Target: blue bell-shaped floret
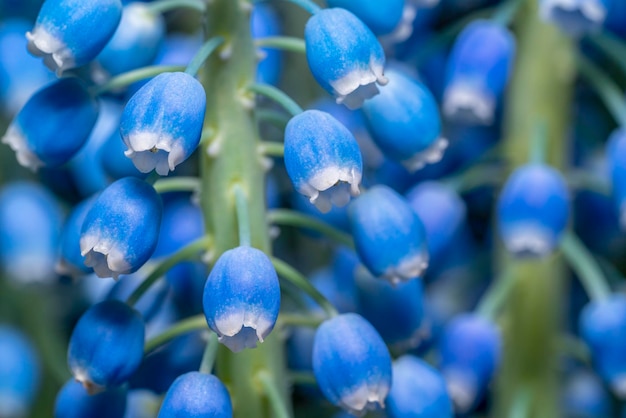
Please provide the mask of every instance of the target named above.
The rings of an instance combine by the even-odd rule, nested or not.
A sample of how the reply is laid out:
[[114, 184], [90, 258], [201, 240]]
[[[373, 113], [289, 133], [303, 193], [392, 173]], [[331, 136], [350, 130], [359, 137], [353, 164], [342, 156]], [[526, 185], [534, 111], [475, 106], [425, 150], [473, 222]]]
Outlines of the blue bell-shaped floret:
[[544, 164], [529, 164], [519, 168], [511, 174], [499, 196], [497, 214], [500, 234], [508, 251], [515, 255], [540, 257], [548, 254], [558, 245], [560, 238], [566, 227], [569, 216], [569, 200], [567, 186], [561, 174], [556, 170]]
[[360, 107], [364, 101], [379, 93], [376, 84], [385, 85], [387, 81], [383, 74], [385, 59], [383, 48], [369, 28], [360, 20], [347, 10], [339, 8], [323, 9], [313, 15], [306, 24], [305, 30], [306, 54], [310, 69], [317, 82], [326, 90], [335, 96], [338, 103], [342, 103], [352, 109]]
[[232, 418], [233, 414], [230, 396], [225, 386], [216, 376], [209, 374], [197, 372], [189, 372], [178, 377], [174, 382], [166, 394], [157, 418], [177, 418], [181, 417], [190, 418]]
[[218, 335], [219, 341], [235, 352], [248, 348], [254, 348], [267, 337], [274, 327], [280, 307], [280, 288], [278, 278], [270, 259], [260, 250], [246, 246], [241, 246], [225, 252], [218, 258], [207, 279], [204, 291], [203, 300], [204, 311], [209, 327]]
[[579, 36], [592, 31], [600, 29], [607, 18], [612, 3], [620, 0], [541, 0], [539, 3], [539, 12], [543, 20], [556, 24], [564, 31], [575, 36]]
[[389, 0], [382, 3], [375, 0], [327, 0], [328, 7], [335, 8], [342, 8], [351, 12], [370, 28], [376, 36], [386, 35], [392, 32], [400, 22], [402, 18], [405, 5], [405, 0]]
[[374, 186], [352, 203], [349, 208], [349, 213], [352, 233], [358, 255], [365, 266], [374, 276], [381, 277], [389, 280], [392, 284], [413, 279], [422, 275], [428, 265], [429, 257], [424, 226], [419, 218], [404, 198], [386, 186]]
[[621, 229], [626, 229], [626, 128], [621, 128], [614, 131], [611, 135], [607, 143], [607, 149], [606, 156], [611, 183], [613, 199], [619, 215]]
[[18, 163], [35, 171], [42, 166], [58, 166], [70, 160], [86, 142], [96, 122], [98, 114], [98, 105], [96, 100], [91, 96], [82, 82], [75, 78], [65, 78], [43, 88], [33, 95], [11, 123], [1, 141], [7, 144], [15, 151]]
[[76, 380], [82, 383], [89, 393], [96, 393], [104, 388], [118, 386], [127, 381], [138, 368], [143, 357], [143, 348], [145, 332], [144, 322], [139, 313], [124, 302], [113, 300], [109, 300], [93, 306], [83, 314], [77, 323], [70, 338], [68, 350], [68, 364]]
[[28, 41], [28, 49], [31, 54], [43, 57], [46, 66], [60, 75], [66, 70], [84, 65], [96, 57], [103, 49], [112, 37], [121, 19], [122, 13], [122, 4], [120, 0], [46, 0], [41, 7], [35, 26], [32, 31], [26, 34]]
[[89, 394], [80, 383], [72, 379], [65, 384], [58, 393], [55, 404], [54, 413], [54, 418], [119, 418], [124, 416], [124, 412], [126, 408], [127, 392], [126, 388], [114, 388], [95, 394]]
[[347, 128], [329, 114], [318, 110], [308, 110], [290, 119], [285, 130], [284, 147], [284, 158], [287, 172], [296, 190], [300, 193], [308, 197], [311, 203], [315, 204], [320, 211], [325, 213], [330, 211], [332, 204], [343, 206], [349, 202], [351, 196], [359, 195], [359, 187], [362, 175], [362, 157], [357, 143], [354, 137]]
[[155, 170], [158, 174], [163, 176], [174, 170], [176, 166], [188, 158], [198, 146], [201, 136], [206, 106], [206, 95], [202, 84], [189, 74], [178, 72], [163, 73], [151, 80], [134, 94], [127, 104], [122, 117], [120, 128], [121, 136], [128, 149], [125, 153], [133, 162], [139, 171], [146, 173]]
[[332, 403], [357, 416], [363, 415], [367, 411], [383, 407], [391, 385], [391, 358], [389, 352], [382, 339], [371, 324], [358, 314], [348, 313], [331, 318], [320, 325], [315, 336], [313, 348], [313, 370], [319, 387], [326, 398]]
[[601, 379], [594, 373], [590, 370], [582, 367], [577, 367], [567, 373], [562, 391], [561, 400], [561, 409], [566, 416], [571, 417], [590, 417], [607, 418], [616, 416], [613, 411], [613, 400], [609, 391], [605, 388]]
[[394, 361], [392, 370], [393, 374], [392, 387], [387, 400], [387, 412], [390, 418], [453, 418], [452, 402], [448, 394], [445, 381], [440, 373], [429, 364], [417, 357], [410, 355], [405, 355]]
[[161, 199], [152, 186], [136, 178], [127, 177], [113, 183], [100, 194], [87, 214], [81, 230], [80, 247], [87, 266], [92, 267], [99, 277], [117, 277], [121, 274], [127, 274], [136, 271], [150, 258], [157, 244], [162, 213]]
[[81, 254], [80, 245], [80, 239], [82, 226], [87, 214], [92, 207], [96, 199], [94, 196], [81, 202], [74, 207], [67, 218], [61, 232], [59, 258], [55, 269], [57, 273], [70, 276], [81, 276], [93, 272], [91, 268], [86, 266], [84, 262], [84, 258]]
[[395, 69], [390, 69], [386, 72], [390, 83], [382, 88], [380, 94], [365, 102], [363, 108], [375, 143], [388, 158], [401, 163], [410, 171], [414, 171], [429, 163], [435, 163], [440, 160], [448, 143], [446, 139], [440, 137], [441, 133], [441, 123], [437, 103], [432, 95], [425, 85], [412, 79]]
[[442, 107], [445, 116], [451, 120], [469, 124], [490, 125], [494, 123], [497, 109], [512, 72], [516, 48], [515, 39], [507, 28], [497, 23], [483, 20], [477, 20], [468, 25], [458, 37], [450, 54], [447, 65], [447, 78]]

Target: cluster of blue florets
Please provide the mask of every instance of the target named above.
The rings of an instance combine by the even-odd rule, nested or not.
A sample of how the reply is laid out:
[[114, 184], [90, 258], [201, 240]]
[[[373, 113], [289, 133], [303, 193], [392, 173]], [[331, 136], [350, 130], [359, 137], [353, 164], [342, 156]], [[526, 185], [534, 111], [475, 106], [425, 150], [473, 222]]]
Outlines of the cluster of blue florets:
[[[572, 200], [572, 178], [548, 164], [544, 155], [552, 137], [539, 120], [531, 158], [508, 174], [491, 160], [501, 136], [508, 89], [521, 51], [510, 21], [515, 13], [529, 13], [518, 0], [462, 2], [455, 0], [327, 0], [325, 9], [308, 0], [290, 0], [309, 11], [300, 45], [313, 78], [326, 95], [303, 110], [279, 89], [284, 58], [279, 43], [299, 41], [282, 37], [280, 15], [270, 2], [240, 2], [241, 13], [249, 14], [251, 34], [259, 40], [255, 87], [239, 86], [243, 92], [265, 94], [284, 106], [289, 115], [273, 108], [265, 113], [278, 119], [282, 149], [267, 177], [267, 207], [277, 226], [286, 205], [294, 209], [282, 219], [317, 231], [307, 236], [270, 231], [279, 257], [292, 260], [295, 268], [252, 245], [245, 186], [234, 184], [230, 193], [240, 243], [217, 254], [206, 224], [210, 217], [197, 201], [212, 198], [200, 184], [198, 166], [206, 158], [220, 158], [218, 126], [206, 121], [208, 94], [197, 73], [212, 52], [225, 62], [237, 54], [226, 33], [203, 44], [202, 35], [173, 34], [163, 13], [177, 7], [188, 8], [192, 17], [201, 16], [209, 1], [44, 0], [33, 22], [16, 19], [0, 22], [0, 100], [7, 123], [2, 142], [15, 152], [14, 160], [47, 185], [17, 180], [0, 188], [0, 265], [2, 269], [0, 292], [0, 418], [30, 417], [48, 358], [19, 328], [4, 323], [2, 304], [11, 307], [9, 287], [18, 295], [32, 286], [79, 295], [58, 310], [72, 326], [67, 339], [68, 376], [47, 416], [58, 418], [232, 417], [244, 402], [224, 376], [232, 366], [215, 360], [215, 349], [236, 353], [256, 348], [268, 338], [282, 338], [295, 388], [295, 408], [312, 409], [317, 416], [370, 416], [397, 418], [443, 418], [488, 413], [493, 386], [507, 351], [506, 334], [515, 332], [499, 314], [519, 276], [505, 272], [489, 282], [483, 276], [493, 276], [490, 229], [506, 258], [544, 261], [562, 252], [585, 283], [589, 301], [576, 308], [577, 335], [594, 368], [571, 367], [562, 404], [583, 416], [610, 416], [610, 397], [626, 399], [626, 296], [610, 289], [583, 243], [607, 258], [624, 255], [626, 243], [602, 247], [626, 226], [626, 132], [622, 126], [605, 138], [602, 179], [611, 189], [598, 202]], [[576, 40], [602, 32], [626, 52], [626, 4], [620, 0], [540, 0], [530, 11]], [[282, 395], [262, 375], [281, 387], [269, 364], [253, 364], [262, 374], [250, 377], [254, 390], [263, 390], [275, 417], [289, 417], [291, 406], [276, 407]], [[259, 100], [242, 106], [270, 137], [273, 131], [256, 111], [269, 105]], [[576, 206], [601, 205], [581, 227], [573, 215]], [[0, 0], [0, 7], [17, 16], [33, 5]], [[461, 23], [451, 40], [437, 33], [457, 18]], [[480, 16], [467, 23], [460, 18], [475, 9]], [[316, 383], [316, 389], [292, 376], [298, 374]], [[484, 167], [475, 185], [472, 167]]]

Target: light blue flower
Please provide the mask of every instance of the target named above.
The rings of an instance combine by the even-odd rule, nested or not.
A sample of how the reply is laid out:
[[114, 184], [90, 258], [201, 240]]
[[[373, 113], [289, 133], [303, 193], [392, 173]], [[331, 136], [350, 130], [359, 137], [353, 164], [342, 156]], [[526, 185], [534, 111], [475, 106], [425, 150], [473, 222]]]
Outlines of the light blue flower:
[[197, 372], [189, 372], [178, 377], [174, 382], [166, 394], [157, 418], [177, 418], [181, 417], [190, 418], [232, 418], [233, 414], [231, 400], [228, 391], [224, 385], [216, 376], [209, 374]]

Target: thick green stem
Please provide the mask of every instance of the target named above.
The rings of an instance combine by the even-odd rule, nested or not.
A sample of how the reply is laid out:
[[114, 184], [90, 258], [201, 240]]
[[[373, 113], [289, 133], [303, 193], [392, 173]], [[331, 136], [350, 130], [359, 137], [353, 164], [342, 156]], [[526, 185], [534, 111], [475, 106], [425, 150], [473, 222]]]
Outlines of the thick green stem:
[[[524, 408], [528, 416], [539, 418], [552, 418], [560, 415], [558, 406], [559, 394], [557, 370], [557, 356], [553, 348], [555, 339], [560, 334], [564, 287], [564, 266], [562, 258], [557, 254], [541, 260], [513, 260], [501, 250], [499, 271], [512, 271], [517, 279], [504, 312], [504, 322], [506, 326], [503, 360], [496, 389], [494, 417], [509, 417], [519, 406], [519, 394], [528, 389], [533, 395]], [[555, 27], [547, 25], [540, 20], [537, 0], [525, 0], [514, 26], [518, 36], [518, 51], [516, 59], [516, 67], [508, 95], [505, 118], [506, 131], [504, 149], [512, 170], [527, 163], [532, 140], [537, 131], [537, 126], [544, 125], [547, 139], [546, 163], [562, 170], [568, 147], [566, 141], [573, 82], [575, 75], [574, 43]]]
[[[222, 53], [210, 55], [200, 74], [207, 93], [207, 111], [204, 130], [207, 139], [200, 153], [201, 176], [202, 180], [201, 203], [208, 232], [214, 239], [215, 254], [218, 255], [239, 245], [238, 226], [235, 198], [232, 187], [238, 183], [247, 197], [246, 202], [249, 221], [251, 245], [269, 254], [271, 250], [265, 208], [265, 173], [261, 157], [258, 152], [259, 137], [252, 111], [247, 87], [254, 82], [256, 53], [250, 30], [250, 4], [241, 0], [207, 0], [207, 38], [221, 36], [226, 40]], [[283, 346], [279, 335], [275, 332], [254, 350], [245, 350], [236, 354], [221, 346], [217, 356], [217, 374], [227, 386], [232, 398], [235, 417], [248, 418], [268, 418], [273, 416], [273, 411], [266, 393], [250, 378], [261, 370], [268, 370], [280, 384], [279, 394], [288, 406], [288, 390], [286, 382]]]

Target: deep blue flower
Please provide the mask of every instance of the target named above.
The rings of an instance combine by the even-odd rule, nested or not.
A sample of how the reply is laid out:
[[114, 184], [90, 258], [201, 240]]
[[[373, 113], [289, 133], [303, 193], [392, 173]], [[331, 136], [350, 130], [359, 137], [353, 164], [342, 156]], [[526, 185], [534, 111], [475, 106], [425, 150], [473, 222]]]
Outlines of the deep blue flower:
[[54, 418], [118, 418], [123, 417], [126, 407], [127, 391], [123, 388], [113, 388], [96, 394], [90, 395], [80, 383], [72, 379], [65, 384], [58, 393], [55, 404], [54, 413]]
[[398, 25], [402, 18], [405, 5], [405, 0], [389, 0], [382, 4], [376, 0], [327, 0], [328, 7], [335, 8], [342, 8], [351, 12], [370, 28], [373, 33], [377, 36], [385, 35], [391, 33]]
[[443, 106], [444, 113], [449, 119], [472, 124], [492, 125], [494, 121], [496, 110], [504, 92], [512, 71], [515, 54], [515, 39], [506, 27], [494, 22], [483, 20], [478, 20], [471, 23], [461, 32], [454, 45], [447, 64], [447, 80], [444, 93]]
[[82, 383], [89, 392], [96, 392], [104, 388], [117, 386], [128, 380], [140, 365], [143, 355], [143, 349], [145, 330], [144, 322], [139, 313], [124, 302], [113, 300], [109, 300], [93, 306], [83, 314], [77, 323], [70, 338], [68, 350], [68, 363], [76, 380]]
[[[84, 83], [75, 78], [65, 78], [43, 88], [33, 95], [11, 123], [2, 139], [2, 143], [7, 143], [16, 153], [17, 160], [20, 164], [33, 170], [37, 170], [40, 166], [58, 166], [70, 160], [83, 145], [89, 136], [96, 122], [98, 114], [98, 106], [96, 101], [88, 92]], [[59, 135], [62, 131], [63, 140], [59, 140]]]
[[626, 298], [622, 295], [616, 294], [607, 299], [590, 302], [581, 312], [579, 326], [581, 336], [589, 348], [596, 371], [618, 397], [626, 398], [626, 347]]
[[37, 393], [40, 377], [40, 368], [38, 356], [30, 340], [17, 329], [0, 323], [0, 417], [26, 417]]
[[501, 350], [501, 334], [494, 323], [475, 314], [465, 314], [456, 317], [448, 323], [442, 335], [439, 347], [440, 359], [439, 368], [442, 372], [447, 383], [448, 390], [455, 405], [456, 412], [463, 414], [474, 408], [483, 396], [500, 362]]
[[569, 200], [567, 186], [561, 174], [556, 170], [546, 165], [540, 164], [529, 164], [519, 168], [511, 174], [499, 196], [498, 207], [498, 223], [501, 236], [507, 249], [513, 254], [525, 256], [544, 256], [550, 253], [558, 244], [560, 238], [567, 224], [569, 215]]
[[[277, 13], [273, 6], [267, 3], [258, 3], [253, 5], [250, 21], [252, 38], [261, 38], [281, 35], [282, 24]], [[259, 61], [257, 65], [256, 76], [256, 82], [276, 85], [279, 81], [282, 70], [283, 56], [283, 52], [275, 48], [258, 48]]]
[[387, 410], [390, 418], [450, 418], [454, 417], [451, 399], [448, 394], [445, 381], [439, 372], [423, 360], [410, 355], [405, 355], [394, 361], [392, 370], [393, 374], [392, 387], [388, 397]]
[[272, 330], [277, 319], [280, 305], [280, 288], [278, 278], [270, 259], [260, 250], [245, 246], [240, 246], [223, 253], [213, 267], [206, 281], [203, 298], [204, 311], [209, 327], [218, 335], [219, 341], [235, 352], [248, 348], [255, 348], [257, 341], [262, 342]]
[[132, 177], [127, 177], [113, 183], [100, 194], [89, 211], [82, 226], [80, 242], [81, 255], [85, 257], [85, 264], [93, 268], [99, 277], [117, 277], [121, 274], [127, 274], [136, 271], [150, 258], [157, 244], [162, 213], [162, 200], [151, 185]]
[[232, 418], [233, 414], [230, 396], [225, 386], [218, 378], [213, 375], [199, 372], [189, 372], [177, 378], [168, 391], [164, 399], [157, 418]]
[[374, 186], [352, 203], [349, 208], [351, 227], [357, 252], [362, 262], [374, 276], [383, 277], [393, 283], [409, 280], [421, 276], [427, 267], [429, 259], [426, 240], [426, 233], [422, 222], [404, 198], [386, 186]]
[[379, 93], [376, 84], [385, 85], [387, 81], [383, 74], [383, 69], [385, 61], [384, 51], [375, 36], [367, 26], [355, 16], [346, 10], [339, 8], [323, 9], [310, 18], [305, 27], [306, 54], [310, 69], [317, 82], [326, 90], [335, 96], [338, 103], [342, 103], [352, 109], [360, 107], [364, 101]]
[[151, 80], [134, 94], [127, 104], [122, 117], [120, 128], [121, 136], [128, 149], [125, 154], [132, 159], [139, 171], [146, 173], [155, 169], [158, 174], [165, 175], [174, 170], [176, 166], [188, 158], [198, 146], [201, 136], [206, 106], [206, 95], [202, 84], [189, 74], [178, 72], [161, 74]]
[[42, 56], [47, 67], [59, 74], [66, 70], [84, 65], [96, 57], [112, 37], [120, 21], [122, 14], [122, 4], [120, 0], [46, 0], [41, 8], [33, 31], [26, 34], [28, 41], [28, 49], [33, 55]]
[[351, 196], [359, 195], [359, 187], [362, 175], [362, 157], [357, 143], [354, 137], [347, 128], [329, 114], [316, 110], [308, 110], [290, 119], [285, 130], [284, 147], [284, 159], [288, 174], [297, 191], [306, 196], [324, 213], [331, 209], [331, 203], [341, 207], [347, 204]]
[[422, 168], [425, 164], [439, 162], [448, 143], [446, 139], [440, 137], [441, 131], [441, 123], [437, 103], [432, 95], [425, 85], [412, 79], [395, 69], [389, 69], [386, 73], [390, 83], [382, 88], [380, 94], [365, 102], [363, 108], [373, 138], [376, 144], [387, 157], [403, 164], [408, 170], [413, 171]]
[[613, 200], [619, 213], [620, 222], [622, 229], [626, 229], [626, 129], [621, 128], [614, 131], [611, 135], [607, 143], [607, 150], [606, 154], [611, 183]]
[[569, 417], [584, 417], [607, 418], [616, 416], [613, 412], [613, 401], [609, 393], [605, 388], [602, 382], [595, 373], [585, 368], [577, 368], [568, 373], [565, 378], [565, 383], [561, 397], [562, 411]]
[[62, 230], [59, 245], [60, 249], [59, 259], [56, 266], [56, 272], [60, 274], [71, 276], [81, 276], [92, 272], [91, 268], [86, 266], [84, 262], [84, 258], [81, 254], [80, 245], [81, 228], [89, 210], [91, 209], [96, 199], [95, 197], [91, 197], [77, 204], [72, 210], [66, 220]]
[[313, 350], [313, 370], [319, 387], [326, 398], [334, 404], [353, 414], [361, 415], [366, 411], [383, 407], [391, 385], [391, 357], [382, 339], [371, 324], [357, 314], [347, 313], [335, 317], [326, 321], [320, 325], [315, 336]]
[[566, 32], [573, 35], [581, 35], [585, 33], [600, 29], [607, 18], [610, 7], [615, 0], [541, 0], [539, 4], [539, 10], [542, 18], [557, 25]]

